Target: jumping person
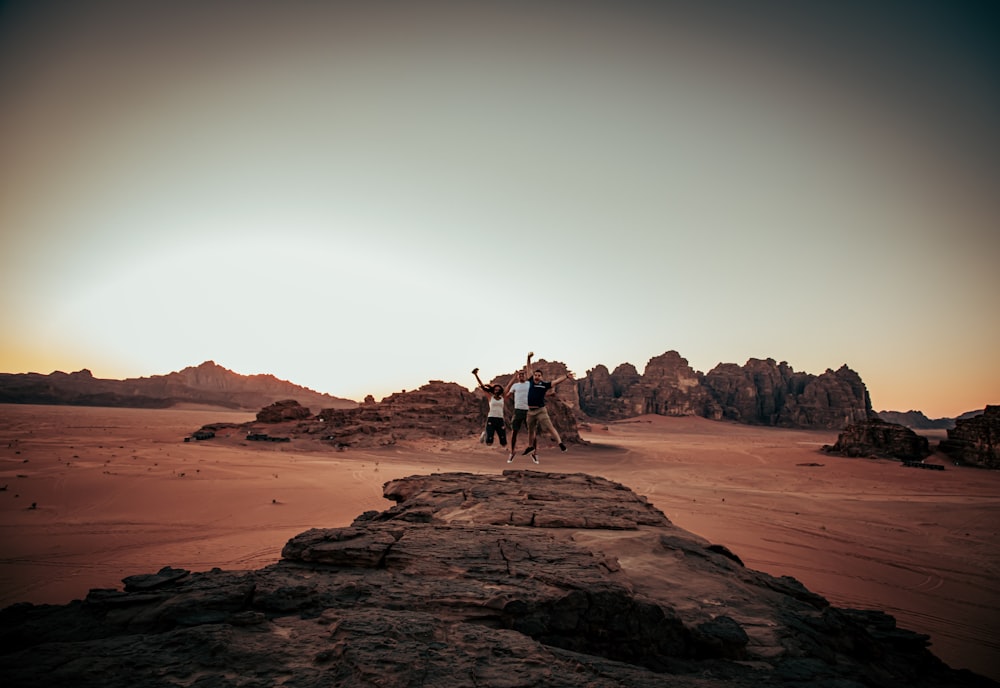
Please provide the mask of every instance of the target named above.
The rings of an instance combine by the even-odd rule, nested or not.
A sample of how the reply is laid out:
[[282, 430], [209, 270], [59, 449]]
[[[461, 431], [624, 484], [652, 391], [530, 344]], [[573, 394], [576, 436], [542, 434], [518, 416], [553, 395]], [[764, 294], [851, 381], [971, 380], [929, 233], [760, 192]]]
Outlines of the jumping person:
[[508, 396], [501, 385], [485, 385], [478, 376], [478, 367], [472, 371], [481, 390], [489, 396], [489, 408], [485, 431], [485, 445], [492, 446], [495, 433], [499, 439], [500, 447], [506, 447], [507, 443], [504, 415], [505, 398]]
[[[530, 454], [534, 463], [539, 464], [536, 448], [537, 434], [539, 429], [548, 432], [552, 438], [558, 445], [561, 451], [567, 451], [566, 446], [552, 423], [545, 406], [545, 397], [548, 391], [565, 380], [574, 379], [570, 371], [550, 382], [542, 380], [543, 372], [536, 368], [529, 383], [527, 425], [529, 433], [529, 445], [521, 454], [526, 455]], [[531, 356], [529, 353], [529, 366]]]
[[528, 352], [525, 367], [517, 372], [511, 379], [506, 390], [508, 396], [513, 396], [514, 408], [511, 426], [512, 430], [510, 452], [507, 463], [512, 463], [515, 456], [518, 433], [521, 427], [526, 424], [529, 409], [528, 398], [530, 383], [527, 379], [527, 371], [530, 366], [533, 352]]

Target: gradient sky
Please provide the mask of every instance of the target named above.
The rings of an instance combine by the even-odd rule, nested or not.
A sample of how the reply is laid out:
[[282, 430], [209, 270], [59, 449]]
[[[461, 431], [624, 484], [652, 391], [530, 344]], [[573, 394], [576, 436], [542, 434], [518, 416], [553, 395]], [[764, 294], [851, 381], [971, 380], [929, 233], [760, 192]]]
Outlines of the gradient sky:
[[0, 372], [91, 370], [98, 378], [161, 375], [209, 359], [242, 374], [268, 373], [337, 397], [376, 398], [438, 378], [472, 385], [472, 366], [487, 378], [519, 368], [528, 349], [584, 375], [595, 366], [631, 362], [642, 372], [648, 359], [674, 348], [702, 373], [721, 363], [771, 357], [814, 375], [846, 364], [863, 376], [876, 409], [920, 410], [935, 418], [1000, 402], [1000, 64], [997, 2], [501, 2], [30, 2], [0, 6]]

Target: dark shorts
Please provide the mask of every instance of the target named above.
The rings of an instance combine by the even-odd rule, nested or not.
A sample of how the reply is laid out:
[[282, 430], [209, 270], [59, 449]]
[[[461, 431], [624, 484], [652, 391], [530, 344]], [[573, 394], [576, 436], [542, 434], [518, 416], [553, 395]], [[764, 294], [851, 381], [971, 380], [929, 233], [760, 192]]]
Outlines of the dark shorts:
[[520, 409], [513, 409], [512, 428], [516, 433], [526, 423], [528, 411]]

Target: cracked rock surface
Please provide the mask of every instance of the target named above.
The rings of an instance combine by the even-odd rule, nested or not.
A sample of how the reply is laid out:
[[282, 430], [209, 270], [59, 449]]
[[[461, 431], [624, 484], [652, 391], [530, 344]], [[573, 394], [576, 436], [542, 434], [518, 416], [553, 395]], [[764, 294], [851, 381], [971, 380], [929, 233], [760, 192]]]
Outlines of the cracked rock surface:
[[928, 650], [926, 636], [897, 628], [893, 618], [881, 612], [838, 609], [794, 580], [747, 569], [733, 552], [674, 526], [662, 512], [622, 485], [595, 476], [512, 470], [501, 475], [445, 474], [411, 477], [386, 483], [383, 494], [397, 504], [386, 511], [361, 514], [348, 528], [312, 528], [287, 542], [280, 562], [259, 570], [190, 572], [168, 566], [156, 573], [127, 577], [122, 590], [92, 590], [86, 599], [63, 606], [16, 604], [0, 612], [0, 675], [5, 686], [447, 686], [837, 686], [995, 686], [993, 682], [966, 671], [952, 671]]

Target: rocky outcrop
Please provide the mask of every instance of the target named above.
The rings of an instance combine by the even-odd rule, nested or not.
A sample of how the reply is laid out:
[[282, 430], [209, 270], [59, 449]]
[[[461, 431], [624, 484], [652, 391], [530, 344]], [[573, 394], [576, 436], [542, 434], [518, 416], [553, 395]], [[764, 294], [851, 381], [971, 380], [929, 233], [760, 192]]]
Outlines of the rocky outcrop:
[[695, 371], [675, 350], [649, 360], [644, 374], [639, 375], [632, 366], [625, 364], [609, 375], [605, 366], [594, 368], [578, 385], [581, 408], [589, 417], [606, 420], [618, 420], [648, 413], [663, 415], [695, 415], [717, 420], [724, 419], [745, 423], [789, 427], [836, 429], [866, 418], [871, 414], [871, 403], [866, 387], [858, 374], [845, 366], [836, 371], [828, 370], [820, 376], [796, 372], [785, 362], [777, 363], [772, 359], [750, 359], [744, 366], [723, 362], [706, 374]]
[[[488, 412], [488, 401], [485, 395], [477, 391], [473, 392], [453, 382], [432, 381], [416, 390], [396, 393], [376, 403], [352, 410], [325, 409], [321, 412], [323, 427], [318, 431], [335, 441], [356, 443], [367, 436], [374, 437], [390, 435], [393, 441], [430, 438], [453, 439], [478, 435], [484, 427]], [[568, 442], [581, 442], [571, 408], [556, 394], [550, 394], [546, 401], [546, 406], [563, 439]], [[512, 401], [507, 402], [508, 419], [512, 413]], [[571, 387], [564, 383], [555, 388]]]
[[829, 369], [819, 376], [796, 372], [785, 362], [777, 363], [772, 359], [751, 359], [743, 366], [721, 364], [705, 375], [705, 383], [721, 407], [723, 418], [753, 424], [787, 427], [834, 429], [844, 428], [851, 423], [867, 419], [871, 414], [871, 403], [866, 387], [858, 374], [846, 366], [834, 371]]
[[778, 425], [790, 427], [836, 429], [842, 428], [851, 423], [864, 421], [873, 415], [870, 398], [865, 384], [857, 373], [844, 365], [835, 371], [830, 368], [818, 376], [807, 376], [801, 387], [801, 391], [779, 414]]
[[1000, 468], [1000, 405], [986, 406], [982, 414], [968, 418], [957, 418], [955, 427], [947, 431], [947, 439], [942, 441], [939, 446], [940, 450], [955, 461], [982, 467], [995, 469]]
[[931, 454], [928, 440], [907, 427], [893, 423], [889, 423], [877, 418], [870, 419], [852, 424], [839, 434], [837, 442], [833, 446], [828, 445], [821, 448], [827, 453], [850, 457], [884, 458], [895, 459], [908, 462], [921, 461]]
[[577, 390], [580, 401], [581, 409], [591, 417], [611, 420], [624, 417], [621, 408], [623, 404], [620, 389], [617, 389], [606, 366], [600, 365], [588, 371], [585, 377], [579, 380], [577, 384]]
[[[659, 356], [652, 358], [647, 364], [640, 383], [633, 385], [629, 393], [633, 395], [639, 390], [644, 400], [644, 413], [671, 416], [693, 416], [717, 417], [717, 408], [708, 389], [702, 385], [703, 376], [690, 367], [687, 360], [683, 358], [675, 351], [669, 351]], [[633, 401], [633, 408], [638, 405]]]
[[750, 359], [744, 366], [728, 363], [719, 364], [705, 376], [705, 383], [720, 406], [722, 418], [752, 424], [779, 425], [780, 414], [804, 384], [805, 379], [796, 379], [795, 373], [787, 363], [776, 364], [773, 359]]
[[191, 572], [167, 566], [157, 573], [125, 577], [123, 590], [92, 590], [85, 600], [61, 606], [14, 605], [0, 612], [0, 671], [6, 688], [49, 686], [144, 688], [163, 685], [428, 686], [570, 686], [720, 688], [775, 686], [850, 686], [936, 688], [997, 685], [970, 672], [951, 670], [929, 652], [927, 637], [897, 627], [893, 618], [881, 612], [836, 608], [789, 576], [777, 577], [744, 567], [732, 552], [673, 525], [663, 513], [622, 485], [592, 476], [509, 471], [501, 475], [449, 474], [411, 477], [386, 483], [383, 494], [397, 504], [386, 511], [362, 514], [348, 527], [311, 529], [287, 541], [280, 562], [259, 570]]
[[88, 369], [68, 374], [59, 371], [46, 375], [36, 373], [16, 374], [0, 374], [0, 403], [23, 403], [148, 408], [166, 408], [179, 403], [193, 403], [247, 410], [259, 409], [278, 400], [293, 399], [304, 406], [317, 409], [326, 407], [353, 408], [356, 402], [317, 392], [269, 375], [241, 375], [207, 360], [202, 364], [165, 375], [117, 380], [95, 378]]
[[702, 383], [702, 374], [692, 369], [686, 360], [675, 351], [669, 351], [648, 361], [644, 373], [640, 375], [632, 364], [622, 364], [609, 374], [603, 364], [588, 372], [587, 377], [578, 383], [581, 408], [588, 416], [606, 420], [618, 420], [648, 413], [672, 416], [697, 416], [719, 418], [719, 407]]
[[256, 415], [257, 421], [261, 423], [277, 423], [300, 420], [310, 417], [312, 415], [309, 409], [300, 405], [295, 399], [287, 400], [278, 401], [260, 410]]
[[643, 414], [646, 407], [646, 400], [643, 392], [640, 388], [642, 377], [631, 363], [620, 364], [611, 374], [604, 365], [600, 365], [589, 371], [586, 376], [578, 381], [577, 386], [581, 410], [589, 417], [607, 420], [619, 420]]
[[[388, 446], [403, 441], [430, 439], [451, 440], [478, 436], [484, 428], [488, 412], [488, 402], [484, 394], [451, 382], [431, 381], [417, 389], [393, 394], [378, 402], [367, 398], [365, 403], [350, 409], [325, 408], [314, 415], [293, 401], [280, 402], [259, 411], [256, 422], [239, 425], [227, 424], [212, 424], [202, 427], [202, 431], [217, 431], [224, 428], [235, 428], [248, 436], [255, 433], [280, 434], [285, 437], [321, 440], [339, 448]], [[549, 414], [565, 443], [582, 443], [572, 408], [552, 394], [546, 401]], [[512, 402], [508, 402], [508, 413], [512, 413]]]
[[400, 440], [434, 438], [455, 439], [479, 434], [485, 423], [485, 396], [454, 383], [438, 381], [431, 381], [416, 390], [404, 391], [393, 394], [376, 403], [367, 403], [356, 409], [323, 409], [313, 421], [299, 426], [301, 430], [342, 446], [372, 446], [392, 444]]

